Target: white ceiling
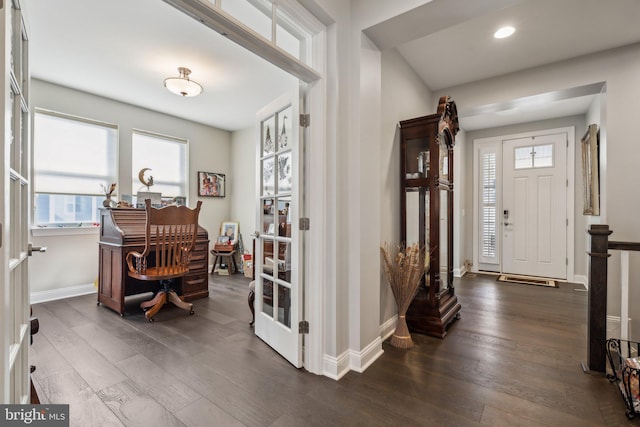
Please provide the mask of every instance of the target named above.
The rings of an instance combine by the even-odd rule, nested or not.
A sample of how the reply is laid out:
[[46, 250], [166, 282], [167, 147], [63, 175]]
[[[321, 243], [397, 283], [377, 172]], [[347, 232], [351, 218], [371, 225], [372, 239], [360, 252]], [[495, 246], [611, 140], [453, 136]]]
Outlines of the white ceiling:
[[[32, 77], [88, 92], [228, 130], [235, 130], [253, 126], [257, 111], [291, 88], [295, 81], [291, 76], [163, 2], [159, 0], [29, 0], [27, 11], [30, 36]], [[204, 86], [203, 95], [186, 99], [171, 93], [163, 86], [164, 78], [177, 76], [180, 65], [192, 69], [191, 78]]]
[[[258, 110], [291, 87], [292, 77], [159, 0], [31, 0], [27, 3], [31, 43], [32, 76], [41, 79], [229, 130], [235, 130], [252, 126]], [[624, 45], [640, 42], [640, 0], [433, 0], [423, 6], [366, 30], [367, 35], [381, 48], [396, 48], [430, 89], [434, 91]], [[517, 109], [507, 104], [472, 112], [460, 109], [462, 126], [465, 130], [585, 113], [595, 94], [579, 91], [571, 96], [557, 97], [543, 105], [518, 102]], [[192, 78], [204, 86], [204, 94], [195, 98], [181, 98], [168, 92], [163, 86], [164, 78], [176, 75], [178, 66], [192, 68]], [[496, 40], [492, 36], [497, 27], [511, 23], [517, 31], [511, 38]]]
[[[382, 48], [396, 48], [429, 88], [435, 91], [523, 70], [609, 49], [640, 42], [640, 0], [434, 0], [423, 6], [366, 30], [367, 35]], [[580, 91], [564, 96], [533, 97], [529, 100], [520, 100], [516, 108], [508, 103], [478, 112], [468, 112], [459, 106], [461, 129], [470, 130], [586, 113], [599, 89], [590, 92]], [[495, 39], [492, 34], [499, 28], [506, 25], [515, 26], [515, 35], [505, 39]]]

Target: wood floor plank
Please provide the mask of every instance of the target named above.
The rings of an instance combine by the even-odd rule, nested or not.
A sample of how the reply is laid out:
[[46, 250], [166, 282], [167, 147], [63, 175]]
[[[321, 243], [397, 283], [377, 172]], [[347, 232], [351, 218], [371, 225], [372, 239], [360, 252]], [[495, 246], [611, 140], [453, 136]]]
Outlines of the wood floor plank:
[[39, 379], [40, 387], [47, 399], [41, 403], [64, 404], [68, 404], [69, 408], [70, 426], [90, 426], [121, 427], [122, 423], [99, 398], [94, 391], [83, 379], [79, 374], [74, 371], [50, 375]]
[[98, 352], [111, 362], [116, 362], [130, 357], [138, 353], [135, 349], [114, 336], [108, 331], [93, 323], [86, 323], [81, 325], [73, 327], [72, 330], [80, 336]]
[[[456, 291], [462, 307], [462, 318], [453, 324], [444, 340], [414, 333], [415, 346], [408, 350], [395, 349], [385, 342], [383, 355], [363, 373], [350, 372], [338, 382], [294, 368], [258, 337], [248, 325], [250, 313], [246, 304], [248, 280], [240, 275], [221, 276], [209, 275], [210, 298], [194, 301], [195, 315], [168, 306], [162, 309], [155, 323], [148, 323], [138, 305], [146, 296], [128, 298], [125, 317], [96, 304], [95, 294], [33, 306], [36, 314], [39, 310], [42, 334], [35, 335], [31, 353], [38, 366], [34, 378], [47, 401], [71, 404], [81, 425], [136, 425], [142, 417], [158, 425], [334, 426], [455, 426], [490, 425], [494, 426], [535, 425], [570, 427], [637, 425], [625, 417], [623, 402], [616, 387], [601, 376], [583, 374], [579, 362], [586, 360], [586, 293], [573, 291], [578, 286], [562, 283], [558, 289], [500, 283], [491, 276], [455, 279]], [[122, 382], [106, 383], [99, 391], [100, 380], [87, 358], [107, 360], [114, 375], [124, 375]], [[107, 421], [98, 424], [90, 411], [96, 411]], [[76, 356], [68, 356], [73, 349], [82, 349]], [[127, 416], [129, 408], [140, 408]]]
[[150, 360], [142, 355], [135, 355], [130, 358], [117, 362], [116, 364], [120, 370], [124, 373], [133, 381], [141, 386], [148, 394], [171, 412], [174, 412], [188, 405], [201, 397], [198, 393], [194, 391], [177, 377], [167, 372]]
[[215, 424], [228, 427], [241, 427], [245, 425], [241, 423], [219, 407], [205, 398], [201, 398], [177, 412], [176, 415], [185, 425], [196, 427], [208, 427]]
[[104, 402], [125, 426], [130, 427], [145, 427], [149, 426], [160, 427], [183, 427], [185, 424], [180, 421], [170, 412], [155, 400], [146, 394], [144, 390], [130, 380], [125, 381], [103, 389], [97, 393], [98, 397]]

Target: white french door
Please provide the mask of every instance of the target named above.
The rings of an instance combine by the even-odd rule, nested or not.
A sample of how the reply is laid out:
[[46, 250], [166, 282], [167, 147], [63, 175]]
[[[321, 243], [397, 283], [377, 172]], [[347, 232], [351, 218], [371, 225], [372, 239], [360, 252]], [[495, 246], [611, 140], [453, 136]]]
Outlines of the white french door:
[[502, 153], [503, 165], [502, 219], [502, 272], [507, 273], [567, 279], [567, 182], [566, 163], [567, 157], [566, 134], [553, 134], [504, 141]]
[[0, 202], [2, 206], [0, 243], [2, 282], [0, 286], [0, 296], [2, 303], [0, 318], [0, 333], [2, 340], [2, 360], [0, 401], [4, 403], [27, 404], [30, 400], [28, 348], [30, 341], [29, 316], [28, 235], [30, 196], [30, 136], [28, 46], [27, 33], [20, 1], [13, 0], [0, 3], [0, 24], [3, 42], [0, 58], [4, 78], [2, 87], [2, 119], [0, 126], [4, 142], [2, 154], [2, 181]]
[[257, 146], [257, 190], [255, 276], [256, 287], [255, 310], [255, 333], [296, 367], [303, 365], [302, 346], [299, 323], [303, 318], [302, 234], [298, 226], [303, 204], [303, 152], [302, 134], [299, 127], [301, 89], [297, 89], [279, 98], [262, 109], [257, 116], [260, 137]]

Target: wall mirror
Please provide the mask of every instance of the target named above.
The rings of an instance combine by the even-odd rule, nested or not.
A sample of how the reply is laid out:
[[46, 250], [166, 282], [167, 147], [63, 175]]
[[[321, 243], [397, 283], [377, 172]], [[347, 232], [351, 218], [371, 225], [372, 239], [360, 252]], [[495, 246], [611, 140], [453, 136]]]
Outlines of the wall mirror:
[[590, 124], [586, 133], [581, 140], [582, 158], [583, 194], [584, 207], [583, 210], [583, 215], [592, 215], [596, 216], [600, 215], [599, 208], [599, 134], [597, 124]]

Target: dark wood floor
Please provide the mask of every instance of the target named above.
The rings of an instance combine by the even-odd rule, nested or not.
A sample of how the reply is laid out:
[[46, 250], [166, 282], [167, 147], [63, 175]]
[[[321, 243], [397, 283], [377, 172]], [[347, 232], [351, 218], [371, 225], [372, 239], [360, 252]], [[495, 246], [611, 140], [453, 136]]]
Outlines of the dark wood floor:
[[586, 360], [586, 293], [573, 291], [577, 286], [562, 283], [559, 289], [496, 282], [492, 276], [457, 279], [457, 291], [462, 307], [462, 319], [455, 323], [444, 340], [414, 334], [415, 348], [400, 351], [384, 343], [385, 354], [362, 374], [350, 372], [338, 382], [293, 368], [252, 333], [246, 301], [248, 280], [240, 275], [229, 276], [210, 276], [210, 298], [196, 301], [194, 317], [173, 307], [161, 311], [152, 325], [146, 321], [135, 300], [130, 301], [130, 313], [123, 318], [103, 306], [97, 308], [94, 295], [34, 305], [34, 313], [40, 320], [40, 332], [33, 337], [32, 362], [38, 366], [33, 378], [43, 403], [70, 403], [71, 426], [308, 426], [411, 426], [456, 426], [479, 425], [502, 426], [555, 426], [640, 425], [624, 417], [624, 406], [617, 390], [604, 377], [582, 373], [579, 362]]

